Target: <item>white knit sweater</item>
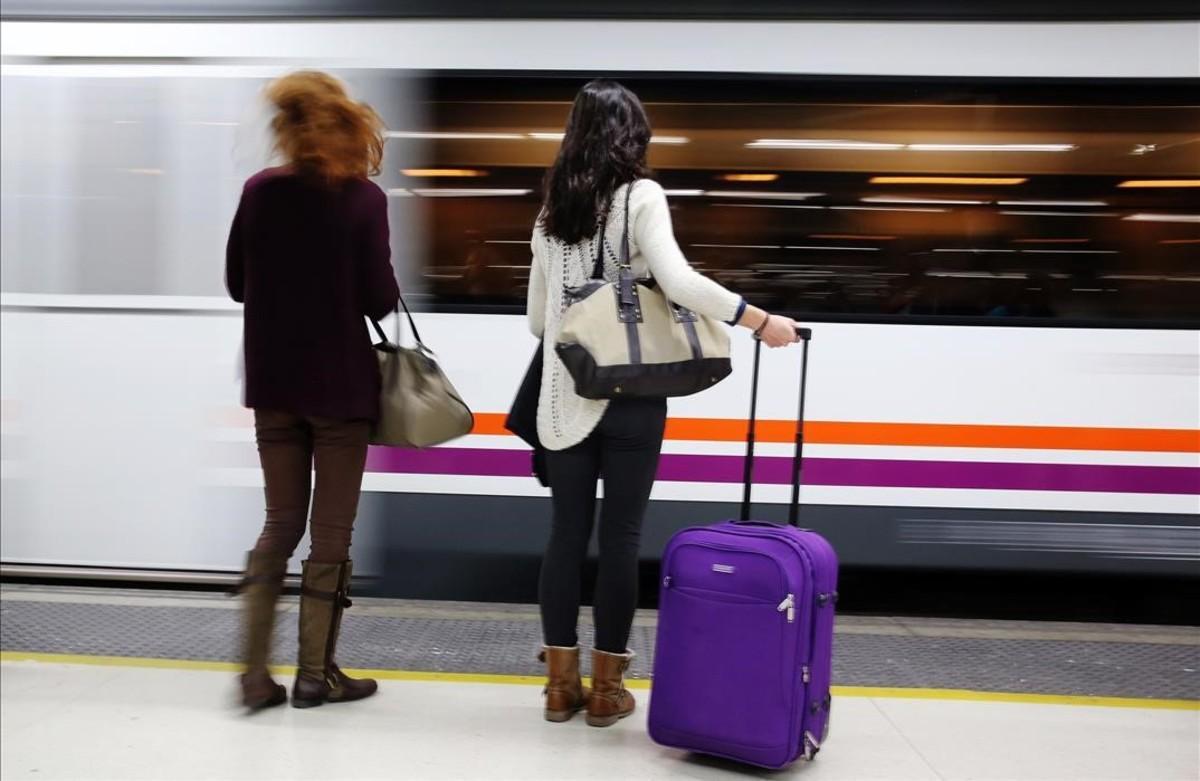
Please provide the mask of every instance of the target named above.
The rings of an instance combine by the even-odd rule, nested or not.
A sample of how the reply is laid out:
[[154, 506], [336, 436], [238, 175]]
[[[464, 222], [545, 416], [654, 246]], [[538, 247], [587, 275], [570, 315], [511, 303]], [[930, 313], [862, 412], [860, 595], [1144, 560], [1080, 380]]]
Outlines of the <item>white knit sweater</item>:
[[[593, 268], [599, 234], [571, 246], [544, 233], [538, 220], [531, 239], [532, 259], [527, 312], [531, 332], [543, 340], [543, 374], [538, 412], [538, 433], [543, 446], [550, 450], [562, 450], [582, 442], [593, 431], [606, 411], [608, 401], [585, 399], [576, 393], [573, 379], [554, 350], [566, 306], [565, 289], [585, 284]], [[616, 281], [624, 220], [626, 186], [632, 186], [630, 236], [631, 267], [638, 277], [653, 276], [669, 299], [696, 312], [727, 322], [734, 320], [742, 306], [742, 298], [692, 269], [675, 240], [665, 193], [659, 184], [647, 179], [619, 188], [613, 197], [605, 233], [605, 279]]]

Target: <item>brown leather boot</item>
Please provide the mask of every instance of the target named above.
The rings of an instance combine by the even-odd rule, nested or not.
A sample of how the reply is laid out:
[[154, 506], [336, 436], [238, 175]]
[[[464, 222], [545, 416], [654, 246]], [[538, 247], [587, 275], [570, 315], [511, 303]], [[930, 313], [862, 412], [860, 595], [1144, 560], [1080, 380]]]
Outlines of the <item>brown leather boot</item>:
[[538, 656], [539, 661], [546, 663], [548, 682], [544, 690], [545, 701], [544, 716], [547, 721], [556, 722], [564, 722], [569, 720], [579, 711], [588, 706], [588, 691], [582, 685], [580, 674], [580, 650], [578, 646], [570, 647], [545, 646]]
[[287, 701], [286, 688], [272, 680], [268, 667], [275, 617], [276, 603], [281, 592], [287, 563], [287, 556], [269, 555], [251, 550], [248, 554], [245, 573], [233, 592], [243, 596], [242, 620], [243, 626], [243, 645], [242, 656], [244, 671], [240, 678], [243, 705], [252, 712], [282, 704]]
[[624, 654], [614, 654], [598, 650], [593, 650], [592, 687], [588, 702], [586, 720], [589, 725], [596, 727], [606, 727], [631, 714], [635, 707], [635, 701], [632, 695], [623, 685], [623, 676], [633, 657], [633, 653], [628, 651]]
[[347, 561], [335, 564], [304, 561], [303, 566], [299, 628], [300, 643], [297, 675], [292, 692], [292, 705], [298, 708], [314, 707], [327, 702], [347, 702], [365, 698], [377, 692], [377, 682], [371, 679], [353, 679], [343, 673], [334, 661], [343, 611], [352, 604], [348, 597], [353, 563]]

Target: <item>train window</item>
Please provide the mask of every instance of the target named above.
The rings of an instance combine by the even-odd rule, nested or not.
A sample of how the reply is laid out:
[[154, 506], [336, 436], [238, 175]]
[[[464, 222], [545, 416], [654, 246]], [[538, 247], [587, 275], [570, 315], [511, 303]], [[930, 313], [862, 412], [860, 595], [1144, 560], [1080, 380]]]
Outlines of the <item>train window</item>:
[[[634, 76], [624, 80], [642, 96], [656, 131], [649, 159], [668, 194], [681, 247], [698, 268], [764, 306], [812, 318], [1034, 318], [1066, 323], [1198, 323], [1200, 315], [1200, 108], [1184, 85], [901, 82]], [[420, 164], [388, 172], [390, 193], [419, 204], [428, 235], [422, 275], [436, 305], [522, 307], [529, 273], [529, 234], [539, 207], [540, 178], [552, 159], [578, 79], [520, 76], [476, 78], [442, 74], [431, 79], [423, 126], [395, 130], [392, 140]]]
[[[634, 75], [623, 79], [643, 97], [656, 131], [649, 159], [669, 197], [680, 244], [695, 266], [761, 305], [805, 317], [967, 320], [1033, 318], [1060, 323], [1197, 325], [1200, 319], [1200, 116], [1193, 83], [975, 82]], [[218, 76], [145, 73], [97, 66], [60, 72], [55, 66], [19, 66], [4, 74], [0, 267], [4, 292], [221, 296], [224, 242], [242, 180], [270, 161], [260, 94], [265, 75], [231, 66]], [[439, 308], [522, 311], [528, 278], [530, 229], [538, 211], [541, 176], [553, 158], [578, 77], [537, 74], [456, 75], [361, 69], [344, 73], [356, 92], [377, 106], [391, 131], [380, 185], [390, 194], [394, 260], [405, 287]]]

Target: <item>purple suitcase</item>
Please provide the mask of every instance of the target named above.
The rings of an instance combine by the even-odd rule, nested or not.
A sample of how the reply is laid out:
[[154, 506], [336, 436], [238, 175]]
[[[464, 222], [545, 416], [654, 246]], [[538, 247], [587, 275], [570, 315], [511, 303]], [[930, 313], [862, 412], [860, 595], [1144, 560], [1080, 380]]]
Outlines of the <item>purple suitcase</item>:
[[750, 498], [761, 343], [756, 348], [741, 520], [685, 529], [672, 536], [663, 554], [657, 636], [649, 714], [649, 734], [659, 744], [771, 768], [783, 768], [801, 756], [811, 760], [823, 743], [829, 728], [832, 643], [838, 564], [833, 548], [819, 533], [797, 528], [807, 357], [811, 331], [800, 329], [803, 345], [798, 426], [788, 526], [749, 521]]

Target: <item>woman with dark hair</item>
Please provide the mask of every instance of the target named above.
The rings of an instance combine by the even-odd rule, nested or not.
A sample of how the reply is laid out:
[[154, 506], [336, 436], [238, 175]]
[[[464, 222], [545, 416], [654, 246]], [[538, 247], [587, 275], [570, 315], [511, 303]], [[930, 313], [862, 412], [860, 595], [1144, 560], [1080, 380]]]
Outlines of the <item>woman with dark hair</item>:
[[[796, 341], [796, 324], [791, 319], [766, 313], [692, 269], [675, 241], [664, 190], [649, 177], [645, 154], [652, 134], [644, 108], [634, 93], [614, 81], [596, 80], [584, 85], [575, 99], [558, 156], [545, 181], [545, 203], [533, 230], [528, 315], [531, 331], [543, 341], [543, 375], [538, 412], [538, 435], [546, 450], [553, 507], [553, 525], [542, 567], [539, 586], [544, 645], [541, 657], [547, 665], [545, 719], [564, 722], [586, 707], [588, 724], [607, 727], [634, 711], [634, 698], [623, 686], [623, 675], [632, 658], [627, 642], [636, 606], [640, 530], [657, 469], [666, 419], [666, 399], [587, 400], [575, 392], [573, 380], [553, 348], [565, 310], [564, 290], [587, 282], [599, 247], [603, 244], [605, 277], [615, 281], [629, 187], [630, 262], [637, 276], [652, 276], [670, 300], [710, 317], [752, 329], [768, 346], [779, 347]], [[582, 572], [593, 527], [599, 478], [606, 485], [598, 532], [599, 564], [594, 603], [595, 642], [591, 693], [584, 691], [580, 682], [577, 628]]]
[[334, 661], [343, 608], [349, 606], [350, 548], [372, 422], [378, 415], [381, 376], [363, 317], [381, 319], [394, 308], [400, 295], [390, 260], [386, 195], [366, 177], [378, 173], [383, 151], [383, 124], [371, 107], [351, 99], [340, 82], [324, 73], [307, 71], [284, 76], [268, 86], [267, 97], [275, 112], [272, 128], [285, 165], [264, 170], [247, 180], [228, 240], [225, 279], [232, 299], [244, 303], [245, 404], [254, 410], [257, 444], [265, 483], [266, 517], [240, 587], [244, 600], [242, 701], [251, 711], [287, 702], [286, 689], [272, 680], [268, 668], [275, 608], [289, 559], [304, 534], [311, 499], [311, 552], [303, 567], [299, 622], [299, 657], [291, 704], [298, 708], [360, 699], [376, 692], [376, 681], [350, 679]]

